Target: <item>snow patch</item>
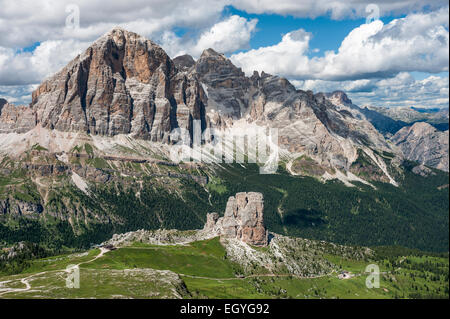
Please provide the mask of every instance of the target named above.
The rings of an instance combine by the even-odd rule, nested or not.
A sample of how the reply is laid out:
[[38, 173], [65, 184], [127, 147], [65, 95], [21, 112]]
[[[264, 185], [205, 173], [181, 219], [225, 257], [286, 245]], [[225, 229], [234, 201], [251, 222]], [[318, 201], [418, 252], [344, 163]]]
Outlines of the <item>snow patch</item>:
[[208, 89], [208, 87], [205, 83], [201, 82], [201, 85], [207, 97], [208, 98], [209, 98]]

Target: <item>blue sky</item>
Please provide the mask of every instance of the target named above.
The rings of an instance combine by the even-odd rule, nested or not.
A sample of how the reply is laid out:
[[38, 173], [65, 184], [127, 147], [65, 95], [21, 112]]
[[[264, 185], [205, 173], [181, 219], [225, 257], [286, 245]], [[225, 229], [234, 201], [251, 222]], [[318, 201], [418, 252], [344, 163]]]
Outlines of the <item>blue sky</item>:
[[[432, 1], [416, 0], [367, 1], [281, 0], [211, 0], [206, 6], [204, 0], [187, 0], [183, 2], [172, 0], [129, 0], [126, 5], [121, 1], [110, 1], [107, 8], [100, 0], [85, 1], [25, 0], [14, 3], [0, 0], [0, 27], [3, 31], [0, 35], [0, 96], [14, 103], [28, 103], [33, 89], [46, 77], [57, 71], [104, 33], [118, 25], [156, 41], [172, 56], [187, 53], [197, 58], [205, 48], [211, 47], [223, 53], [250, 75], [255, 70], [286, 77], [299, 89], [318, 91], [345, 90], [358, 105], [437, 107], [445, 107], [448, 103], [448, 2], [439, 0]], [[371, 3], [375, 3], [380, 11], [379, 20], [366, 24], [367, 7]]]
[[[337, 50], [347, 34], [355, 28], [365, 23], [365, 18], [334, 20], [327, 16], [314, 18], [302, 18], [286, 15], [286, 16], [275, 14], [249, 14], [244, 11], [238, 10], [231, 6], [227, 6], [222, 13], [225, 15], [238, 15], [250, 19], [257, 18], [258, 22], [257, 26], [258, 30], [252, 38], [250, 42], [251, 49], [276, 44], [280, 39], [282, 35], [294, 30], [302, 28], [312, 33], [313, 37], [311, 41], [311, 47], [320, 49], [320, 52], [310, 54], [313, 56], [320, 56], [324, 51], [331, 50]], [[389, 23], [392, 19], [402, 17], [401, 15], [396, 17], [379, 17], [385, 23]]]

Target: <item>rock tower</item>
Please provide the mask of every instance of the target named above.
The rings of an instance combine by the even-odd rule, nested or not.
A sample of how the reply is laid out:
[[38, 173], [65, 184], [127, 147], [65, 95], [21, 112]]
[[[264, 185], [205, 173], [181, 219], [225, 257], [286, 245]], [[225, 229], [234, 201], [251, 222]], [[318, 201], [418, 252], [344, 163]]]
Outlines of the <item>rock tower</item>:
[[224, 217], [219, 217], [218, 213], [212, 213], [207, 215], [207, 221], [204, 228], [204, 231], [215, 233], [225, 238], [235, 238], [252, 245], [259, 246], [266, 246], [268, 243], [268, 232], [264, 225], [263, 212], [264, 208], [263, 197], [262, 193], [252, 192], [241, 192], [229, 198], [225, 209]]

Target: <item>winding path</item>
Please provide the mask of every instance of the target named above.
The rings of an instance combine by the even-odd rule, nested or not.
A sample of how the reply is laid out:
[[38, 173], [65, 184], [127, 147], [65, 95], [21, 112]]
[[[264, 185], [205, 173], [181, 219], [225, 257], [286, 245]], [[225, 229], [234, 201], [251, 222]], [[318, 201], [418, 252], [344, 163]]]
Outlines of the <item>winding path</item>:
[[[34, 277], [49, 273], [62, 271], [69, 272], [69, 270], [67, 269], [58, 269], [60, 270], [55, 270], [45, 271], [33, 274], [21, 279], [20, 282], [26, 286], [25, 288], [1, 288], [2, 284], [4, 284], [12, 281], [14, 280], [9, 280], [1, 282], [0, 283], [0, 297], [8, 293], [15, 292], [22, 292], [31, 290], [31, 286], [30, 282], [33, 278]], [[94, 257], [93, 259], [76, 264], [74, 267], [78, 267], [82, 264], [86, 264], [92, 262], [101, 257], [109, 250], [105, 248], [101, 247], [100, 250], [99, 254]]]
[[204, 277], [202, 276], [189, 275], [180, 273], [176, 273], [180, 276], [181, 276], [198, 279], [215, 280], [219, 281], [238, 280], [244, 280], [249, 278], [266, 277], [294, 277], [300, 279], [312, 279], [329, 276], [330, 276], [337, 271], [333, 270], [332, 272], [326, 274], [310, 276], [303, 276], [292, 274], [275, 274], [271, 273], [267, 274], [257, 274], [239, 277], [223, 278]]
[[[199, 279], [222, 281], [240, 280], [244, 280], [249, 278], [268, 277], [292, 277], [300, 279], [313, 279], [317, 278], [330, 276], [337, 272], [334, 270], [329, 273], [325, 274], [310, 276], [303, 276], [292, 274], [276, 274], [272, 273], [264, 274], [256, 274], [239, 277], [217, 278], [184, 274], [180, 273], [176, 273], [180, 276], [185, 277]], [[53, 270], [45, 271], [33, 274], [21, 279], [20, 278], [20, 282], [25, 285], [25, 288], [2, 288], [2, 284], [5, 284], [9, 282], [14, 281], [14, 279], [0, 282], [0, 298], [4, 295], [9, 293], [30, 291], [32, 287], [31, 286], [30, 281], [32, 281], [34, 277], [54, 272], [62, 272], [60, 271], [70, 272], [70, 269], [59, 269], [57, 270]], [[93, 258], [87, 261], [80, 262], [72, 267], [72, 268], [81, 266], [79, 265], [90, 263], [102, 257], [105, 253], [109, 251], [108, 249], [101, 247], [99, 253]], [[126, 247], [129, 248], [138, 248], [142, 249], [142, 247]], [[150, 249], [154, 249], [154, 247], [144, 247]]]

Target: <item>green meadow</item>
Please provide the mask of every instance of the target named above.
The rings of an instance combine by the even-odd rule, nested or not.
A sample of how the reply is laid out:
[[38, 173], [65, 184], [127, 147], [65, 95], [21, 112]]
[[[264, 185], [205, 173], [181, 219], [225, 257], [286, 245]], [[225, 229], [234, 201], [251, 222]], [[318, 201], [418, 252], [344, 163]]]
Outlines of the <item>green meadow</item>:
[[[335, 272], [315, 278], [303, 278], [288, 274], [259, 273], [243, 276], [236, 276], [243, 271], [238, 264], [227, 259], [225, 250], [218, 238], [181, 245], [153, 245], [137, 243], [110, 251], [99, 257], [100, 250], [96, 249], [81, 253], [64, 255], [35, 260], [21, 274], [5, 276], [0, 276], [0, 298], [302, 298], [377, 298], [448, 298], [448, 278], [449, 268], [448, 257], [424, 254], [381, 256], [368, 261], [347, 259], [337, 254], [327, 254], [323, 256], [334, 264]], [[66, 288], [65, 283], [67, 275], [65, 269], [68, 264], [80, 264], [80, 288]], [[364, 271], [369, 262], [380, 266], [380, 288], [367, 288], [365, 283], [368, 274]], [[351, 278], [339, 280], [338, 275], [343, 271], [349, 272]], [[26, 284], [31, 285], [28, 290]]]

